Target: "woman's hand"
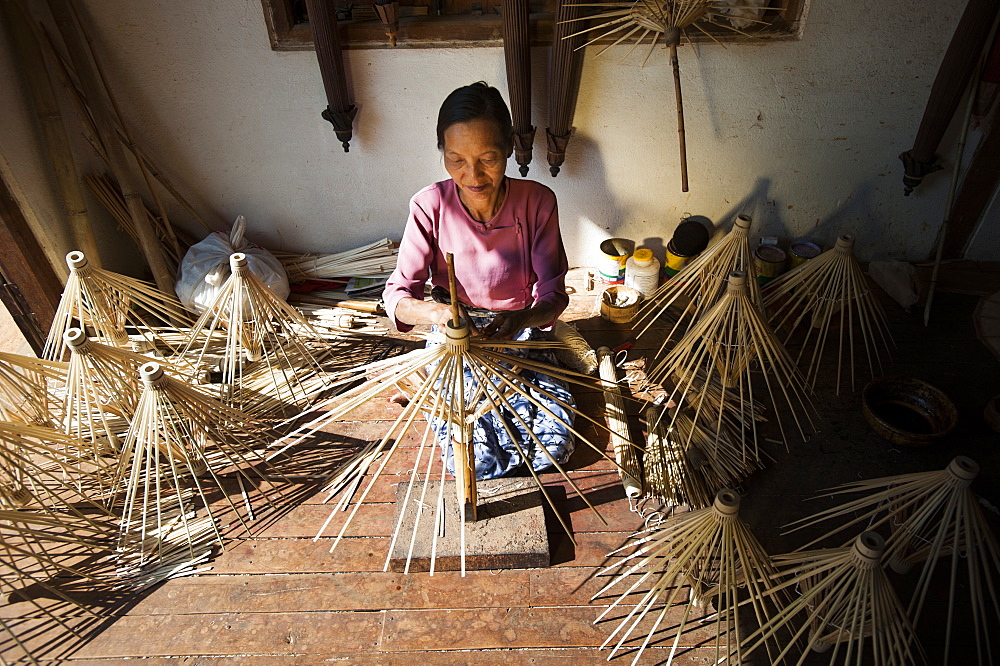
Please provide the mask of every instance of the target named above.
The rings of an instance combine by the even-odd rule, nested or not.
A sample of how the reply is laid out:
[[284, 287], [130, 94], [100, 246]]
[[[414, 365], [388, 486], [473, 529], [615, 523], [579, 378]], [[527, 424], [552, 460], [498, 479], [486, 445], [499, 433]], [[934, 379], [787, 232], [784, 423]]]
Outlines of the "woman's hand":
[[545, 302], [537, 305], [519, 310], [501, 312], [482, 330], [482, 334], [487, 337], [497, 339], [510, 339], [520, 331], [533, 326], [543, 326], [551, 323], [555, 317], [553, 307]]
[[[407, 297], [400, 300], [396, 306], [395, 315], [402, 322], [413, 325], [431, 325], [446, 326], [452, 319], [451, 305]], [[464, 307], [460, 304], [460, 316], [468, 325], [472, 334], [477, 335], [479, 331], [472, 322]]]

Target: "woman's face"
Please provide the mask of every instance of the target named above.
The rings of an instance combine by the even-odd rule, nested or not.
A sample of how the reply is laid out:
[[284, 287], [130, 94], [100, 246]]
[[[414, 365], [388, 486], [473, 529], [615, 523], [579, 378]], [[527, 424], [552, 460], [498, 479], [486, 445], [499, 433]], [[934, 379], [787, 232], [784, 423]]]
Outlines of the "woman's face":
[[500, 192], [510, 151], [504, 149], [496, 123], [486, 119], [476, 119], [453, 124], [444, 131], [443, 157], [446, 170], [457, 185], [467, 206], [477, 207], [495, 204]]

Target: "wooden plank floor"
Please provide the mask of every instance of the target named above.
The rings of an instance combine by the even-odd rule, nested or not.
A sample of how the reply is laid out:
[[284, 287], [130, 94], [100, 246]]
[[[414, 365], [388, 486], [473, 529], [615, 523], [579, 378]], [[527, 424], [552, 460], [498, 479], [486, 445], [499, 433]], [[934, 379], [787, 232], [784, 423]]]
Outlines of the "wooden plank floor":
[[[383, 571], [389, 545], [395, 485], [405, 481], [420, 438], [411, 432], [337, 550], [328, 550], [344, 516], [337, 515], [318, 540], [313, 540], [332, 510], [314, 481], [298, 481], [291, 499], [261, 513], [252, 537], [231, 524], [229, 547], [211, 562], [211, 571], [190, 577], [171, 580], [132, 600], [87, 599], [106, 614], [98, 619], [70, 610], [68, 623], [79, 630], [82, 640], [44, 620], [28, 605], [12, 597], [0, 610], [0, 617], [44, 663], [113, 664], [139, 659], [147, 666], [248, 664], [253, 666], [332, 663], [369, 664], [599, 664], [610, 654], [598, 649], [617, 623], [593, 624], [608, 600], [590, 601], [603, 582], [593, 576], [609, 552], [620, 546], [643, 521], [629, 506], [613, 466], [592, 452], [579, 450], [569, 464], [570, 475], [600, 511], [606, 523], [596, 517], [555, 472], [542, 475], [560, 510], [572, 527], [575, 546], [550, 514], [547, 521], [552, 549], [552, 566], [542, 569], [458, 572], [402, 575]], [[565, 320], [575, 320], [592, 344], [616, 345], [632, 338], [627, 327], [607, 324], [597, 317], [595, 295], [584, 290], [582, 273], [576, 271], [570, 283], [576, 290]], [[379, 438], [400, 408], [381, 400], [370, 403], [332, 430], [351, 443]], [[296, 473], [309, 474], [331, 469], [345, 453], [342, 445], [327, 443], [296, 453]], [[676, 664], [709, 664], [716, 658], [707, 629], [697, 629], [682, 636]], [[781, 515], [795, 517], [801, 495], [842, 480], [831, 476], [805, 489], [757, 484], [759, 494], [787, 506]], [[582, 408], [596, 418], [604, 417], [600, 393], [583, 391], [577, 397]], [[669, 630], [639, 663], [660, 663], [669, 655]], [[16, 662], [20, 651], [8, 640], [0, 646], [2, 658]], [[654, 343], [644, 339], [631, 353], [634, 357]], [[783, 521], [772, 516], [755, 521], [770, 527]], [[668, 631], [678, 620], [671, 614], [663, 624]], [[615, 662], [630, 663], [632, 654]]]

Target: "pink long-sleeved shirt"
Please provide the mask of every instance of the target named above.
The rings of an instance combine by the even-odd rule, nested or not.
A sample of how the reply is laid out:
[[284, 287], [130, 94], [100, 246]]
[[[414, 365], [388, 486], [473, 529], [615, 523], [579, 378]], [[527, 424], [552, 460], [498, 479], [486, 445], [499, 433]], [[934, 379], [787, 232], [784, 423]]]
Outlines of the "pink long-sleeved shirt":
[[453, 253], [459, 300], [469, 305], [495, 311], [520, 309], [545, 302], [554, 306], [558, 317], [569, 303], [564, 284], [568, 265], [559, 229], [556, 197], [548, 187], [530, 180], [507, 178], [507, 193], [501, 208], [489, 222], [483, 223], [473, 219], [460, 201], [457, 185], [451, 179], [430, 185], [414, 195], [410, 202], [410, 213], [400, 245], [397, 266], [384, 289], [383, 300], [389, 317], [402, 333], [413, 328], [395, 318], [395, 307], [403, 297], [424, 298], [424, 286], [429, 277], [433, 285], [448, 288], [447, 253]]

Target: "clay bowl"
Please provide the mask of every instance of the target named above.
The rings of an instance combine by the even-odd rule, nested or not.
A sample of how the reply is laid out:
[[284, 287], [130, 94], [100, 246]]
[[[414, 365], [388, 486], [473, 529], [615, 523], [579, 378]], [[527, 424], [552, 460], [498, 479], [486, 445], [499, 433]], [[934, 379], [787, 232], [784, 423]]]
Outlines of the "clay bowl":
[[876, 433], [894, 445], [916, 447], [929, 445], [948, 433], [956, 426], [958, 415], [954, 404], [942, 391], [924, 381], [913, 378], [889, 376], [873, 380], [865, 386], [862, 395], [862, 408], [865, 419]]

